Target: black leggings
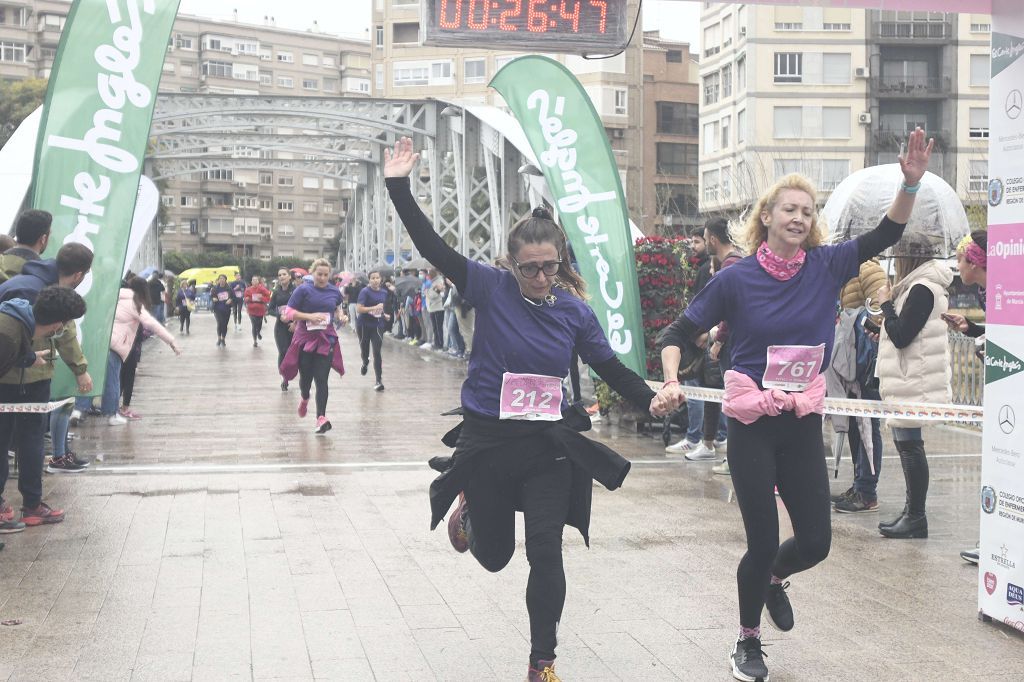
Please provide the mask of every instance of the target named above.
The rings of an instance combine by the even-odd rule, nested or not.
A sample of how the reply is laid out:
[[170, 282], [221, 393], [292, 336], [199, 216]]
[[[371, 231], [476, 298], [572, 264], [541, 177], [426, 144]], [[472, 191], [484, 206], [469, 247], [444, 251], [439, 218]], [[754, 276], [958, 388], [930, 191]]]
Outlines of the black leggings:
[[123, 406], [126, 408], [130, 406], [133, 395], [134, 385], [138, 365], [141, 359], [142, 352], [141, 347], [137, 348], [133, 348], [122, 365], [120, 373], [120, 378], [121, 392], [123, 400]]
[[179, 331], [181, 332], [190, 333], [190, 328], [191, 312], [186, 306], [179, 306], [178, 313], [180, 327]]
[[362, 325], [359, 335], [362, 364], [367, 366], [369, 359], [371, 345], [373, 350], [373, 362], [375, 377], [378, 383], [382, 380], [382, 330], [375, 326]]
[[241, 325], [243, 301], [236, 299], [232, 302], [232, 310], [234, 322], [237, 325]]
[[[826, 558], [830, 550], [831, 526], [829, 487], [822, 437], [822, 416], [815, 413], [798, 419], [792, 411], [775, 417], [765, 416], [747, 426], [729, 417], [727, 455], [733, 484], [746, 531], [747, 551], [740, 561], [737, 576], [741, 627], [749, 628], [759, 627], [766, 592], [772, 575], [784, 579], [795, 573], [809, 569]], [[790, 516], [795, 535], [779, 545], [779, 522], [774, 490], [776, 485]]]
[[275, 324], [274, 331], [275, 341], [278, 351], [278, 359], [277, 366], [280, 367], [291, 343], [293, 334], [289, 330], [287, 324], [278, 320]]
[[263, 316], [256, 316], [250, 315], [249, 317], [251, 324], [253, 342], [256, 342], [260, 338], [264, 320]]
[[228, 327], [231, 316], [231, 309], [229, 308], [221, 309], [217, 308], [213, 310], [217, 324], [217, 334], [220, 339], [226, 337]]
[[436, 312], [429, 313], [432, 327], [432, 347], [435, 349], [444, 349], [444, 310]]
[[571, 465], [566, 458], [553, 459], [546, 453], [516, 453], [514, 457], [495, 456], [482, 460], [471, 477], [465, 491], [469, 508], [469, 536], [471, 553], [483, 567], [492, 572], [500, 571], [508, 564], [515, 550], [515, 512], [517, 507], [525, 513], [525, 545], [530, 571], [526, 593], [531, 632], [531, 663], [554, 659], [557, 642], [557, 628], [565, 602], [566, 586], [562, 555], [562, 531], [568, 516], [572, 483]]
[[303, 400], [308, 400], [310, 396], [310, 390], [315, 380], [316, 386], [316, 401], [317, 417], [325, 416], [328, 397], [328, 379], [332, 368], [330, 356], [300, 350], [299, 363], [300, 393]]

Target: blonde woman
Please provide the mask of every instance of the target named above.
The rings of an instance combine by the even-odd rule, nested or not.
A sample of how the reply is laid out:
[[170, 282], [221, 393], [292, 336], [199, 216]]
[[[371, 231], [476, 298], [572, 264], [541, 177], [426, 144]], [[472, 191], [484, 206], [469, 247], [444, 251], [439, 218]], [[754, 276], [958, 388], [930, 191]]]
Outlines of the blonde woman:
[[339, 341], [333, 322], [335, 315], [343, 324], [349, 322], [342, 301], [342, 292], [329, 282], [331, 268], [329, 262], [324, 259], [317, 259], [311, 264], [310, 271], [313, 281], [299, 286], [288, 300], [289, 318], [298, 321], [290, 346], [280, 366], [280, 371], [286, 383], [294, 378], [297, 372], [300, 378], [300, 402], [298, 408], [298, 417], [306, 417], [312, 384], [316, 385], [316, 418], [315, 431], [320, 436], [333, 428], [326, 416], [328, 397], [328, 381], [332, 367], [340, 376], [345, 373]]
[[[664, 333], [662, 355], [666, 382], [655, 400], [659, 407], [676, 407], [685, 399], [676, 382], [681, 346], [724, 320], [730, 327], [731, 369], [726, 372], [723, 411], [729, 418], [727, 458], [747, 537], [747, 550], [737, 570], [740, 623], [739, 635], [729, 662], [735, 679], [753, 681], [769, 678], [759, 635], [763, 609], [778, 630], [789, 631], [795, 623], [784, 580], [821, 562], [828, 554], [831, 541], [829, 486], [822, 440], [822, 416], [825, 392], [824, 374], [834, 340], [835, 304], [842, 286], [858, 273], [859, 265], [900, 240], [934, 144], [919, 129], [910, 135], [907, 153], [900, 158], [904, 183], [878, 228], [847, 243], [822, 247], [822, 228], [818, 221], [816, 192], [810, 182], [798, 174], [785, 177], [759, 199], [747, 224], [748, 257], [715, 275], [684, 312]], [[774, 494], [776, 485], [791, 518], [795, 536], [780, 544], [778, 514]]]

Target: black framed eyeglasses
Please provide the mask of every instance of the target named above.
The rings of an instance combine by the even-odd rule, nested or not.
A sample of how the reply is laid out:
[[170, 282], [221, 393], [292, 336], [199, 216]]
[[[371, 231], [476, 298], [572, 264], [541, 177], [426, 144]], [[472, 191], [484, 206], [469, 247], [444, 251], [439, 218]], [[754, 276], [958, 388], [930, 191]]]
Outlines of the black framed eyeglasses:
[[563, 262], [561, 259], [554, 261], [548, 261], [539, 265], [531, 263], [525, 264], [520, 264], [515, 258], [510, 256], [511, 260], [524, 278], [531, 279], [536, 278], [542, 271], [546, 276], [550, 277], [557, 274]]

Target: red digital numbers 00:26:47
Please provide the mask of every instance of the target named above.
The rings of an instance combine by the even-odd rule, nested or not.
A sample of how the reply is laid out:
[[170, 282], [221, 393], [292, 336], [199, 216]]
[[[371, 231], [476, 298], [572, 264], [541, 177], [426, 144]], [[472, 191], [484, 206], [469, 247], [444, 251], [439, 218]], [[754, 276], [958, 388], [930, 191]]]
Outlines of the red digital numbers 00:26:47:
[[439, 8], [438, 24], [440, 28], [448, 30], [499, 31], [515, 32], [523, 30], [534, 33], [579, 33], [581, 29], [581, 19], [585, 12], [590, 20], [583, 23], [584, 30], [604, 34], [607, 29], [607, 0], [437, 0]]

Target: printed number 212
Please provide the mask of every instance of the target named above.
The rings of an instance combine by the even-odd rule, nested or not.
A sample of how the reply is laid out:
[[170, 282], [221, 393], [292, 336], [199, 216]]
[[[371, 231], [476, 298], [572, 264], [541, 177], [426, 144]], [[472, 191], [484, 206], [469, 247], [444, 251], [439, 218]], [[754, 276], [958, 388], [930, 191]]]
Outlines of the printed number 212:
[[514, 389], [512, 393], [513, 398], [511, 402], [511, 406], [520, 408], [535, 409], [549, 409], [553, 394], [546, 392], [542, 393], [540, 403], [537, 402], [537, 391], [532, 391], [526, 392], [521, 389]]

